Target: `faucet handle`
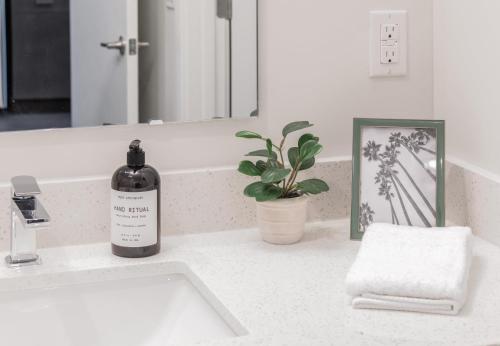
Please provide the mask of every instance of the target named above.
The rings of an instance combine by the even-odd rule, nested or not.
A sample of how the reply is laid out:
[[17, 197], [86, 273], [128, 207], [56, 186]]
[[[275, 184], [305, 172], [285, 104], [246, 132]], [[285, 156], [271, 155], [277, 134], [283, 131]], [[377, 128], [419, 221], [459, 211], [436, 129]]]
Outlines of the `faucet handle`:
[[12, 188], [12, 192], [14, 197], [30, 197], [36, 195], [41, 194], [41, 191], [35, 178], [31, 176], [16, 176], [11, 179]]

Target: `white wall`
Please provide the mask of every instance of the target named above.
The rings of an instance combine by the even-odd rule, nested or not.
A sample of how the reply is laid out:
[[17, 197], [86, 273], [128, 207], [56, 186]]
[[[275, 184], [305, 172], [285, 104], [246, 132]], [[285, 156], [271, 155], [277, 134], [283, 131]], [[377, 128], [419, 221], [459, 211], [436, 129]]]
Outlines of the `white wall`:
[[[317, 125], [313, 130], [320, 136], [325, 147], [322, 157], [351, 155], [352, 116], [433, 117], [433, 58], [432, 45], [433, 25], [432, 20], [433, 0], [359, 0], [355, 1], [335, 0], [261, 0], [259, 8], [260, 88], [260, 118], [251, 120], [225, 121], [196, 124], [183, 124], [152, 127], [145, 125], [123, 127], [45, 131], [26, 133], [6, 133], [0, 135], [1, 182], [16, 174], [32, 174], [42, 178], [69, 177], [73, 176], [111, 174], [117, 166], [124, 163], [128, 141], [136, 137], [144, 139], [149, 162], [161, 170], [183, 169], [236, 164], [246, 150], [254, 147], [255, 143], [240, 141], [233, 137], [236, 131], [245, 128], [278, 137], [284, 123], [296, 120], [310, 120]], [[409, 11], [409, 75], [403, 78], [385, 79], [368, 79], [369, 25], [368, 11], [378, 9], [405, 9]]]
[[500, 174], [500, 158], [496, 150], [500, 145], [499, 129], [500, 125], [500, 47], [499, 43], [500, 23], [499, 17], [500, 9], [500, 0], [435, 0], [435, 117], [447, 120], [447, 153], [463, 161], [489, 171], [494, 174]]

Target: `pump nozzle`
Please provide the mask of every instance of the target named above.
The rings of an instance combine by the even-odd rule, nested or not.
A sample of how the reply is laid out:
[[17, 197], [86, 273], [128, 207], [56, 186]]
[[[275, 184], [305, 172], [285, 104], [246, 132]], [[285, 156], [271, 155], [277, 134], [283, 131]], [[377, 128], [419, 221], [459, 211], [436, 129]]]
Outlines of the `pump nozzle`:
[[143, 150], [140, 147], [141, 141], [137, 139], [135, 140], [134, 140], [130, 143], [129, 148], [132, 151], [137, 152]]
[[136, 139], [131, 142], [129, 146], [129, 151], [127, 155], [127, 165], [130, 167], [141, 167], [145, 165], [145, 153], [140, 146], [141, 142], [140, 140]]

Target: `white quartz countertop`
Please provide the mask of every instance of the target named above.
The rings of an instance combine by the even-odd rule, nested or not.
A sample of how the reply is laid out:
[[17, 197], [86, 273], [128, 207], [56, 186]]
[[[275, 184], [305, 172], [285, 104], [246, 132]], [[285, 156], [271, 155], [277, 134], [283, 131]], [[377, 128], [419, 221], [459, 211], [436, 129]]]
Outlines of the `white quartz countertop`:
[[361, 243], [349, 240], [347, 221], [336, 221], [310, 225], [303, 242], [289, 246], [274, 246], [261, 241], [257, 230], [248, 230], [168, 237], [163, 239], [162, 254], [146, 259], [123, 259], [111, 255], [109, 244], [100, 244], [40, 250], [44, 263], [40, 266], [17, 271], [0, 266], [0, 290], [25, 288], [38, 280], [49, 286], [55, 277], [69, 272], [107, 269], [99, 275], [104, 275], [116, 268], [127, 270], [146, 265], [159, 265], [168, 262], [184, 262], [249, 333], [245, 336], [202, 343], [204, 345], [477, 345], [500, 344], [500, 248], [478, 238], [474, 239], [474, 256], [467, 304], [458, 317], [411, 313], [352, 309], [345, 291], [344, 280]]

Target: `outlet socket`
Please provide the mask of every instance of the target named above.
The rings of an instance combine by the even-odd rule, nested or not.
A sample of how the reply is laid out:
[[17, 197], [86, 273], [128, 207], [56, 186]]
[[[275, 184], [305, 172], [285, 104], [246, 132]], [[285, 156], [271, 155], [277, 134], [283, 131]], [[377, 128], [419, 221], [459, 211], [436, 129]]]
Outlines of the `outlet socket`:
[[391, 45], [389, 46], [381, 46], [381, 55], [380, 62], [383, 64], [398, 64], [399, 62], [399, 49], [398, 45]]
[[370, 11], [370, 77], [391, 77], [404, 76], [407, 74], [408, 54], [408, 44], [407, 11], [402, 10], [398, 11]]
[[383, 24], [381, 27], [381, 41], [395, 40], [395, 41], [399, 40], [400, 33], [399, 24]]

